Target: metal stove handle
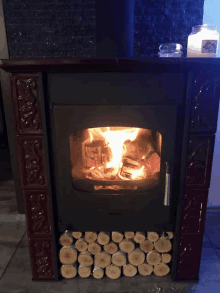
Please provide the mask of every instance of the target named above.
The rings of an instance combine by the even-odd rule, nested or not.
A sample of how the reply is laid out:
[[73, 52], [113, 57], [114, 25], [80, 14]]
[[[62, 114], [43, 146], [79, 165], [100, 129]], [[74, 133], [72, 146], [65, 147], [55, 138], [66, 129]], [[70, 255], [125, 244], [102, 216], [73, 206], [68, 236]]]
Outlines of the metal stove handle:
[[164, 204], [165, 206], [169, 206], [170, 204], [170, 177], [169, 168], [169, 164], [170, 163], [166, 162], [166, 172], [165, 187], [165, 191]]

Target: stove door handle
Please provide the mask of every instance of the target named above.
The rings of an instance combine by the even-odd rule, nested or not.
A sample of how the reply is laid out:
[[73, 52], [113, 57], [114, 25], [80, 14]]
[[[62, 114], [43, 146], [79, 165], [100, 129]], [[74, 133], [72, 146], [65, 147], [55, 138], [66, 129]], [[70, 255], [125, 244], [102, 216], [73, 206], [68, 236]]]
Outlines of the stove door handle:
[[165, 206], [169, 206], [170, 204], [170, 177], [169, 168], [169, 164], [170, 163], [166, 162], [166, 172], [165, 187], [165, 191], [164, 204]]

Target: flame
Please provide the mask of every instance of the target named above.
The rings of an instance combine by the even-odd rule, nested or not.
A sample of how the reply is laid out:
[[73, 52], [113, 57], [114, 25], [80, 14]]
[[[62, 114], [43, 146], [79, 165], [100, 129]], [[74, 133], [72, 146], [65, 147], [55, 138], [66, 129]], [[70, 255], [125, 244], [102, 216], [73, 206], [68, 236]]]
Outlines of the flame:
[[[83, 142], [82, 147], [84, 167], [83, 171], [87, 179], [102, 180], [116, 180], [114, 181], [123, 180], [141, 180], [153, 175], [160, 170], [160, 156], [150, 147], [145, 147], [151, 144], [147, 141], [143, 148], [143, 141], [141, 129], [132, 127], [99, 127], [97, 128], [93, 128], [87, 129], [88, 133], [88, 138]], [[96, 188], [105, 188], [100, 185]]]
[[[123, 165], [122, 160], [124, 151], [124, 145], [125, 141], [133, 141], [136, 139], [139, 132], [139, 128], [128, 128], [121, 130], [110, 130], [110, 126], [109, 128], [108, 126], [106, 130], [102, 128], [94, 128], [88, 129], [90, 138], [90, 142], [92, 142], [95, 136], [96, 137], [100, 137], [104, 138], [106, 146], [110, 147], [112, 153], [112, 157], [110, 161], [106, 165], [107, 168], [113, 168], [113, 169], [112, 173], [117, 174], [122, 166]], [[144, 168], [144, 166], [138, 170], [135, 170], [132, 175], [132, 179], [134, 180], [136, 178], [140, 176]], [[99, 167], [100, 170], [103, 167]]]
[[133, 180], [137, 178], [141, 175], [143, 174], [144, 166], [143, 166], [138, 170], [134, 171], [131, 177], [132, 177]]

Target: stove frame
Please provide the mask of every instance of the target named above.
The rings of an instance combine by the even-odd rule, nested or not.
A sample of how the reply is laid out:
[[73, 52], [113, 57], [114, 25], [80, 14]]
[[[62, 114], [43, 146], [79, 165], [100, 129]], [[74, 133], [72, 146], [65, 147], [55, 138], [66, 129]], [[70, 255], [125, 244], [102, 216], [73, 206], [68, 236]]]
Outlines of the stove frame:
[[171, 274], [173, 280], [198, 280], [201, 252], [201, 248], [204, 230], [206, 208], [209, 188], [214, 147], [215, 135], [217, 124], [220, 91], [219, 84], [220, 60], [216, 58], [145, 58], [141, 59], [129, 58], [114, 59], [90, 58], [81, 59], [77, 58], [66, 59], [55, 58], [53, 59], [23, 60], [1, 60], [1, 76], [2, 88], [13, 171], [17, 195], [22, 194], [24, 199], [31, 264], [33, 280], [56, 280], [60, 278], [58, 262], [58, 252], [59, 224], [56, 220], [57, 212], [57, 203], [54, 199], [53, 190], [54, 180], [51, 175], [51, 158], [49, 150], [50, 143], [49, 120], [47, 110], [47, 102], [44, 98], [46, 89], [43, 87], [45, 78], [48, 72], [65, 72], [82, 70], [86, 72], [121, 70], [131, 72], [135, 70], [145, 72], [158, 73], [166, 72], [170, 73], [183, 72], [186, 78], [187, 86], [184, 91], [185, 105], [184, 143], [181, 158], [181, 172], [180, 193], [175, 203], [176, 215], [175, 238], [173, 244], [173, 260]]

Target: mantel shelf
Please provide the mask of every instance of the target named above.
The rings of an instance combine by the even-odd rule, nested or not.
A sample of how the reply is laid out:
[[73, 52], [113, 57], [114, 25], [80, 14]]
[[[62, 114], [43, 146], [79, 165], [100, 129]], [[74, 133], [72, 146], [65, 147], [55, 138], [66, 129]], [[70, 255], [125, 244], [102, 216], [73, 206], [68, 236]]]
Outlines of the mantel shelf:
[[205, 65], [206, 69], [210, 69], [215, 70], [219, 68], [220, 64], [220, 58], [161, 58], [157, 57], [139, 58], [121, 58], [107, 57], [81, 58], [75, 57], [77, 58], [51, 58], [29, 59], [4, 59], [0, 60], [0, 68], [8, 72], [28, 72], [32, 71], [36, 72], [51, 71], [69, 71], [77, 69], [77, 65], [80, 65], [80, 68], [84, 67], [91, 68], [99, 66], [112, 66], [116, 70], [126, 70], [126, 66], [138, 66], [145, 65], [153, 66], [163, 69], [161, 68], [172, 66], [176, 68], [184, 68], [185, 70], [196, 69], [202, 69]]

